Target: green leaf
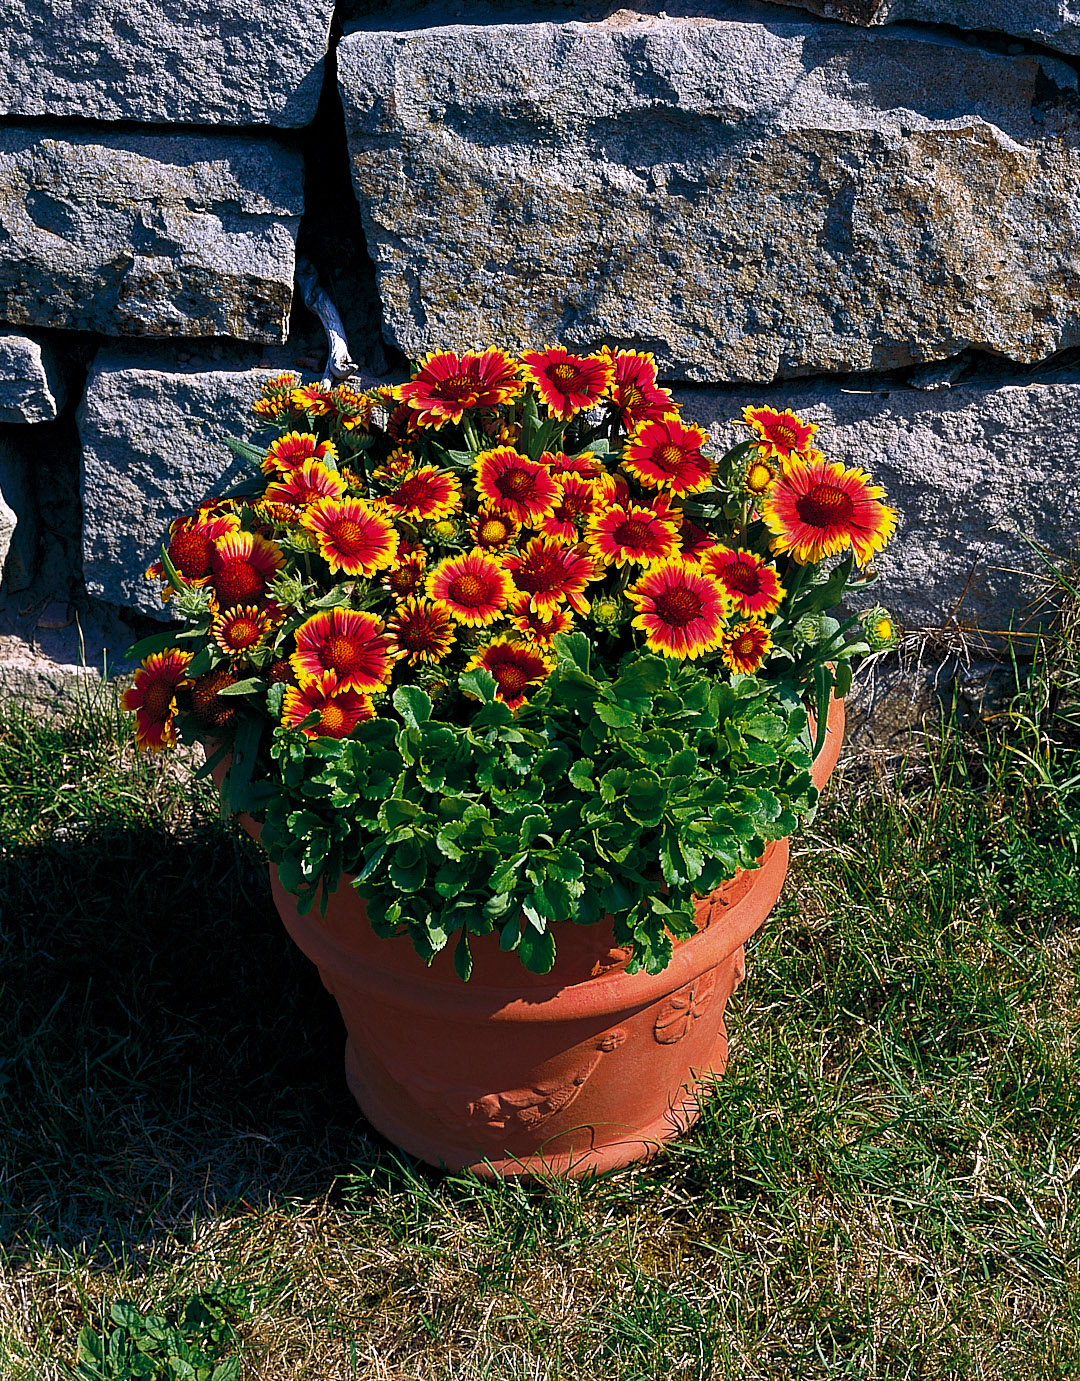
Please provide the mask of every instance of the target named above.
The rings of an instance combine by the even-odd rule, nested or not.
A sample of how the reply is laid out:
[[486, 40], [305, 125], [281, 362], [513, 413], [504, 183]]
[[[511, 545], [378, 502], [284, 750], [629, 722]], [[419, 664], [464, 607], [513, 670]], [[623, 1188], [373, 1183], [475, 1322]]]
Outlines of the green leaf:
[[495, 697], [496, 684], [493, 676], [486, 669], [478, 668], [471, 671], [465, 672], [458, 678], [458, 686], [465, 692], [484, 702], [494, 701]]
[[517, 950], [524, 965], [530, 972], [543, 974], [551, 971], [555, 961], [556, 947], [554, 938], [550, 931], [539, 932], [532, 927], [526, 927], [521, 934]]
[[177, 631], [166, 631], [148, 636], [138, 641], [126, 650], [125, 657], [131, 660], [140, 661], [153, 654], [176, 646], [178, 635]]
[[467, 932], [463, 929], [455, 946], [453, 954], [453, 962], [455, 970], [461, 980], [466, 982], [470, 979], [473, 969], [473, 961], [470, 949], [468, 936]]
[[219, 697], [240, 696], [260, 691], [266, 686], [265, 680], [255, 677], [250, 677], [239, 680], [224, 687], [218, 693]]
[[403, 721], [408, 727], [417, 728], [429, 720], [432, 707], [432, 703], [429, 697], [420, 687], [413, 685], [402, 685], [393, 692], [392, 699], [395, 708]]
[[590, 669], [591, 645], [586, 635], [580, 632], [573, 633], [561, 633], [554, 636], [553, 642], [560, 661], [567, 661], [587, 675]]
[[250, 464], [260, 469], [266, 452], [246, 442], [228, 435], [222, 435], [221, 440], [236, 454]]
[[588, 792], [594, 792], [596, 787], [593, 777], [595, 765], [592, 759], [584, 758], [574, 762], [568, 774], [568, 780], [577, 790]]

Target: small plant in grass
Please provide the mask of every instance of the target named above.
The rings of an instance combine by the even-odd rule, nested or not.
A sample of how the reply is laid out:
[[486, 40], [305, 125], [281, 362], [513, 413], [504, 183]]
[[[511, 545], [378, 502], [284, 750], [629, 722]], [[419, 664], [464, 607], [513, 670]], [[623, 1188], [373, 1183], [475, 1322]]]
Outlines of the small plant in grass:
[[718, 450], [659, 384], [651, 355], [608, 349], [582, 357], [557, 348], [511, 356], [499, 350], [429, 355], [397, 389], [322, 388], [285, 374], [267, 383], [253, 406], [266, 430], [257, 443], [231, 442], [252, 473], [234, 488], [175, 521], [150, 574], [186, 624], [136, 647], [144, 661], [126, 698], [141, 746], [161, 750], [181, 737], [216, 741], [213, 764], [229, 755], [223, 803], [260, 819], [266, 850], [305, 909], [351, 874], [380, 933], [406, 932], [425, 959], [451, 944], [461, 977], [471, 973], [470, 936], [495, 931], [532, 971], [554, 963], [556, 922], [614, 916], [616, 939], [633, 948], [632, 969], [662, 970], [676, 941], [694, 933], [694, 898], [759, 861], [768, 842], [789, 834], [815, 809], [810, 760], [823, 741], [829, 696], [847, 692], [853, 658], [896, 641], [891, 617], [879, 606], [839, 623], [829, 611], [873, 580], [870, 563], [892, 534], [897, 517], [866, 473], [830, 462], [814, 444], [815, 427], [790, 412], [745, 408], [736, 445]]
[[234, 1321], [248, 1309], [249, 1298], [246, 1286], [217, 1286], [189, 1297], [173, 1318], [141, 1311], [127, 1301], [117, 1300], [109, 1311], [114, 1328], [100, 1333], [88, 1325], [79, 1332], [76, 1361], [71, 1374], [74, 1381], [204, 1381], [239, 1381], [241, 1363], [237, 1354], [225, 1358], [237, 1342]]

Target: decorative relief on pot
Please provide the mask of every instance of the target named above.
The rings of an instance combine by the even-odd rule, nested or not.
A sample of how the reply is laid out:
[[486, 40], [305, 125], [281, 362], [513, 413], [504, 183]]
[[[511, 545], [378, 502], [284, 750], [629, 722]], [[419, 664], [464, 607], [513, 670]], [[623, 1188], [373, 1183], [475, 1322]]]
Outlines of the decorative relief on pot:
[[416, 1100], [445, 1125], [472, 1136], [503, 1138], [516, 1133], [534, 1130], [571, 1105], [579, 1095], [605, 1055], [616, 1049], [626, 1041], [626, 1032], [617, 1028], [596, 1039], [591, 1050], [576, 1067], [564, 1074], [531, 1086], [503, 1092], [486, 1092], [442, 1085], [427, 1079], [417, 1079], [411, 1089]]
[[716, 970], [704, 974], [678, 990], [669, 997], [655, 1019], [653, 1030], [655, 1040], [661, 1044], [675, 1044], [686, 1036], [694, 1022], [701, 1017], [714, 991], [716, 984]]

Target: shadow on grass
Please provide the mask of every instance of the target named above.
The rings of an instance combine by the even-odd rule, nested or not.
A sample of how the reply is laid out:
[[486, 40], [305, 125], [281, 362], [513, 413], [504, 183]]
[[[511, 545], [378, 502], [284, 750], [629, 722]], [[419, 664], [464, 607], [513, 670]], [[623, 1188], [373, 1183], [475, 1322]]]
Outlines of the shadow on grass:
[[259, 855], [213, 820], [184, 839], [149, 827], [112, 827], [7, 851], [0, 863], [0, 939], [8, 955], [0, 985], [0, 1165], [0, 1239], [13, 1263], [44, 1244], [80, 1252], [131, 1250], [133, 1243], [231, 1204], [324, 1193], [338, 1171], [365, 1152], [368, 1131], [343, 1085], [341, 1021], [313, 966], [295, 950], [277, 918]]

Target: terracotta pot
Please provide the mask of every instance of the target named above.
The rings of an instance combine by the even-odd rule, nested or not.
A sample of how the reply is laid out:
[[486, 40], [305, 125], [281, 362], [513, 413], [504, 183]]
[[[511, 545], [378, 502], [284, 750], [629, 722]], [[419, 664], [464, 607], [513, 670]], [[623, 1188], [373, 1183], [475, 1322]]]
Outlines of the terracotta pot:
[[[448, 950], [426, 967], [407, 938], [379, 939], [367, 923], [364, 901], [343, 879], [321, 920], [317, 908], [302, 917], [270, 866], [275, 903], [289, 934], [319, 969], [323, 982], [338, 1002], [348, 1032], [345, 1061], [348, 1084], [369, 1122], [398, 1147], [434, 1165], [483, 1175], [580, 1176], [646, 1159], [689, 1127], [699, 1112], [699, 1099], [728, 1063], [725, 1003], [745, 975], [744, 944], [765, 920], [780, 894], [788, 863], [788, 841], [770, 844], [758, 869], [741, 873], [697, 904], [698, 935], [677, 946], [671, 965], [660, 975], [625, 974], [629, 954], [615, 946], [610, 924], [559, 927], [555, 968], [548, 975], [532, 975], [491, 936], [474, 937], [474, 974], [466, 985], [455, 975]], [[820, 788], [835, 768], [843, 737], [844, 704], [832, 702], [825, 745], [813, 767]]]

